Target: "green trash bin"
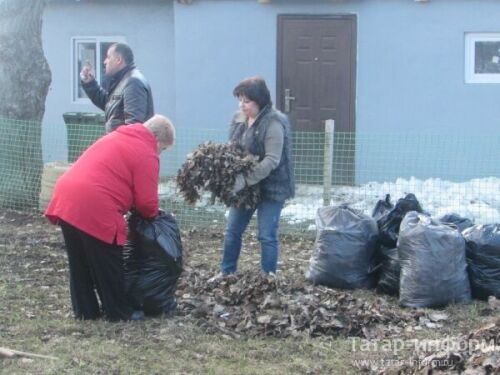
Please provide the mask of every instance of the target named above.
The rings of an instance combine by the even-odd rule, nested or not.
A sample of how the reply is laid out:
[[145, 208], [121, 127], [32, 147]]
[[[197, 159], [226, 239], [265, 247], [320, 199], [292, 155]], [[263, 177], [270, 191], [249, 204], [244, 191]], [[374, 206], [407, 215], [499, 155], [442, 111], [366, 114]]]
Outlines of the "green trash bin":
[[76, 112], [68, 112], [63, 114], [63, 116], [67, 130], [68, 152], [68, 162], [71, 163], [77, 160], [80, 155], [93, 143], [105, 133], [104, 118], [104, 114], [100, 113]]

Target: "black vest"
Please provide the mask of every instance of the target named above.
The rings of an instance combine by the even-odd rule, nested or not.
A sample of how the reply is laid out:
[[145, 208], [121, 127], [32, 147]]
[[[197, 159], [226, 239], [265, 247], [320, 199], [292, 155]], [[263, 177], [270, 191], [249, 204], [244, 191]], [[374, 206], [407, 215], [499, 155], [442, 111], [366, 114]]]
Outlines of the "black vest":
[[284, 136], [283, 149], [279, 164], [268, 176], [259, 182], [261, 190], [261, 196], [265, 199], [269, 199], [282, 202], [289, 198], [295, 197], [295, 182], [292, 157], [291, 152], [291, 132], [288, 119], [285, 115], [269, 106], [264, 108], [259, 115], [250, 129], [251, 133], [243, 139], [243, 135], [247, 127], [246, 123], [235, 118], [230, 128], [230, 141], [235, 142], [241, 145], [249, 152], [258, 156], [261, 161], [265, 156], [265, 150], [264, 148], [267, 131], [271, 123], [277, 121], [283, 128]]

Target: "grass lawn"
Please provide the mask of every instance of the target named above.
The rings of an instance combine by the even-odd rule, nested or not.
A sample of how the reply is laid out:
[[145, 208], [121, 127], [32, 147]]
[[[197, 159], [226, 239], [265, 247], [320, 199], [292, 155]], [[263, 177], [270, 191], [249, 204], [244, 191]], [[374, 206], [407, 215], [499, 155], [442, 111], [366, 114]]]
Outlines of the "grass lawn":
[[[186, 290], [194, 272], [200, 275], [212, 275], [217, 272], [222, 240], [221, 231], [202, 229], [183, 231], [185, 271], [179, 280], [184, 289], [178, 291], [179, 312], [173, 317], [149, 318], [142, 322], [110, 323], [103, 321], [76, 321], [72, 316], [69, 292], [67, 261], [58, 227], [52, 226], [41, 216], [5, 211], [0, 214], [0, 347], [42, 355], [57, 357], [52, 359], [23, 356], [0, 358], [0, 374], [357, 374], [363, 371], [377, 373], [377, 363], [408, 360], [412, 354], [411, 344], [404, 348], [389, 347], [392, 343], [463, 335], [486, 324], [499, 315], [497, 310], [492, 310], [486, 303], [476, 301], [466, 305], [453, 305], [441, 310], [420, 309], [416, 310], [399, 308], [397, 299], [366, 290], [342, 291], [342, 295], [357, 301], [351, 306], [363, 306], [366, 325], [356, 339], [343, 334], [348, 330], [311, 335], [307, 328], [281, 337], [258, 330], [232, 335], [207, 323], [207, 315], [192, 314], [187, 307], [187, 299], [193, 296], [193, 289]], [[279, 278], [302, 284], [311, 295], [328, 295], [324, 287], [312, 287], [303, 277], [313, 248], [313, 239], [287, 235], [282, 237]], [[240, 264], [242, 273], [259, 273], [258, 242], [253, 234], [246, 237]], [[371, 324], [380, 320], [380, 312], [388, 315], [393, 328], [387, 331], [384, 324]], [[445, 313], [447, 318], [436, 323], [425, 319], [435, 313]], [[344, 325], [348, 323], [350, 314], [356, 315], [359, 311], [343, 311]], [[366, 346], [366, 336], [379, 339], [370, 347]], [[359, 362], [366, 359], [374, 360], [371, 364]], [[373, 310], [373, 317], [365, 316]]]

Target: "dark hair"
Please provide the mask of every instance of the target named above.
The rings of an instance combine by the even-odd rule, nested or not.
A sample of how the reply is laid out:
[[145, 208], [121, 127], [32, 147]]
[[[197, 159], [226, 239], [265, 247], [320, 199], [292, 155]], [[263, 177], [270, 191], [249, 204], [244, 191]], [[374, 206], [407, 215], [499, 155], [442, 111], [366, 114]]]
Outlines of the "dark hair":
[[131, 49], [127, 44], [123, 43], [115, 43], [110, 46], [111, 47], [109, 48], [114, 47], [114, 51], [121, 56], [127, 65], [134, 62], [134, 57], [133, 53]]
[[256, 103], [259, 107], [259, 109], [263, 109], [266, 105], [272, 105], [271, 96], [264, 79], [259, 76], [254, 76], [243, 80], [234, 88], [233, 93], [234, 96], [239, 98], [239, 97], [243, 96]]

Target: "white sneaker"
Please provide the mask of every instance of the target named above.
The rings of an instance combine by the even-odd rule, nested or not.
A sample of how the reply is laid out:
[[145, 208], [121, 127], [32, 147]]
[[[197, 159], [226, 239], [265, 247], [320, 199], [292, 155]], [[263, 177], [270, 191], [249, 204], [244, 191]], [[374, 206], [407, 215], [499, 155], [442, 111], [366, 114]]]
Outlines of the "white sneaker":
[[208, 283], [213, 283], [219, 281], [220, 281], [226, 278], [229, 274], [223, 272], [219, 272], [219, 273], [212, 277], [207, 280]]
[[261, 277], [269, 281], [277, 281], [278, 277], [276, 273], [272, 272], [266, 273], [268, 272], [261, 271], [260, 276], [261, 274]]

